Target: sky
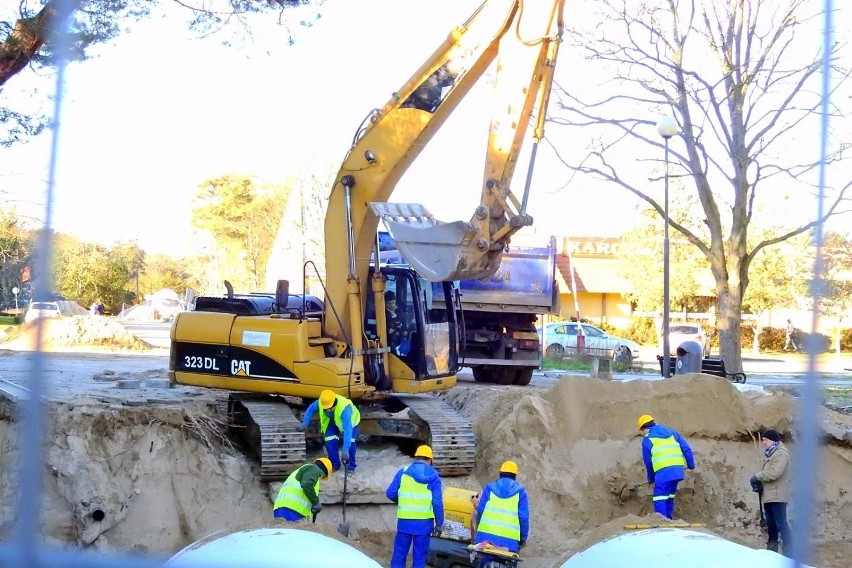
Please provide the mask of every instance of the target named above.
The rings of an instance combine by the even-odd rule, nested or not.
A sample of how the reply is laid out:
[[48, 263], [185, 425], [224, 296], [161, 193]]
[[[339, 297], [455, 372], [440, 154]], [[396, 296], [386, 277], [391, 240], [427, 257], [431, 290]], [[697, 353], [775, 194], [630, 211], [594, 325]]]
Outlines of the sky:
[[[315, 168], [320, 172], [336, 171], [357, 128], [370, 109], [381, 106], [448, 34], [478, 6], [480, 0], [435, 0], [427, 4], [394, 0], [327, 0], [313, 26], [275, 26], [269, 14], [250, 41], [226, 49], [215, 39], [199, 40], [188, 31], [181, 10], [170, 4], [165, 13], [145, 20], [110, 44], [95, 49], [96, 58], [68, 67], [60, 142], [60, 163], [53, 218], [54, 229], [98, 242], [133, 240], [149, 253], [189, 254], [193, 249], [190, 223], [192, 196], [202, 180], [223, 174], [255, 174], [260, 181], [281, 182], [294, 172]], [[400, 182], [391, 200], [422, 202], [441, 220], [469, 219], [478, 203], [488, 125], [487, 78], [470, 93]], [[541, 145], [529, 207], [538, 233], [583, 236], [617, 236], [637, 218], [637, 200], [621, 188], [568, 182], [568, 172], [558, 164], [547, 144]], [[0, 183], [22, 213], [42, 220], [44, 216], [45, 176], [50, 137], [47, 132], [31, 142], [0, 150]], [[52, 89], [53, 77], [23, 78], [23, 74], [7, 83], [2, 96], [25, 101]], [[557, 81], [577, 81], [578, 62], [563, 48], [557, 70]], [[523, 188], [529, 144], [520, 158], [513, 187], [517, 194]], [[0, 0], [0, 16], [8, 14], [7, 0]], [[579, 148], [589, 140], [573, 140]], [[312, 17], [310, 12], [292, 17]]]

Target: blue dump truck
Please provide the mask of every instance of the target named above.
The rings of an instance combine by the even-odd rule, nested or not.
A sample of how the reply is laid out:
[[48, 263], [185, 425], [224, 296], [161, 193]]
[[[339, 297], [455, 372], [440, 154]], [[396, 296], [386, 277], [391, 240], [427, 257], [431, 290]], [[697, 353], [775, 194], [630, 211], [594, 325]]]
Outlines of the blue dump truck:
[[[559, 294], [555, 279], [556, 261], [556, 243], [552, 236], [548, 242], [540, 246], [511, 246], [504, 252], [500, 269], [491, 278], [458, 282], [463, 310], [464, 338], [460, 360], [463, 366], [471, 368], [476, 381], [508, 385], [528, 385], [534, 370], [539, 367], [541, 347], [535, 325], [539, 315], [559, 313]], [[393, 264], [405, 263], [396, 252], [392, 237], [383, 231], [379, 236], [382, 262]]]

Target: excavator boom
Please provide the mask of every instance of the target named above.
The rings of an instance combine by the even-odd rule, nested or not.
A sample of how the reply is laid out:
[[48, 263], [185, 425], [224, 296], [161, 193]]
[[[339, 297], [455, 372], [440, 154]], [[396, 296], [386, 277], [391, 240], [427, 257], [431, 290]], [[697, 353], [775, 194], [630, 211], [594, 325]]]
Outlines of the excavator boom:
[[[470, 473], [475, 455], [473, 427], [445, 402], [429, 394], [455, 386], [460, 346], [458, 317], [461, 307], [452, 280], [483, 278], [499, 268], [502, 251], [514, 232], [532, 222], [526, 211], [526, 193], [520, 201], [509, 188], [525, 131], [535, 115], [534, 139], [540, 140], [562, 25], [563, 0], [486, 0], [468, 21], [454, 31], [357, 136], [342, 165], [330, 195], [325, 224], [326, 290], [322, 312], [289, 305], [289, 283], [280, 280], [274, 299], [261, 303], [258, 293], [205, 298], [192, 312], [178, 314], [171, 330], [170, 376], [175, 383], [236, 391], [229, 399], [229, 420], [258, 450], [263, 478], [280, 477], [305, 458], [304, 434], [298, 429], [301, 405], [327, 389], [356, 401], [361, 415], [360, 431], [365, 435], [413, 439], [432, 445], [436, 467], [446, 476]], [[387, 203], [398, 181], [431, 137], [496, 58], [496, 101], [489, 134], [480, 204], [468, 222], [440, 223], [421, 205]], [[379, 218], [387, 224], [409, 266], [381, 265], [376, 243]]]
[[[341, 167], [330, 196], [325, 227], [325, 243], [339, 242], [345, 233], [349, 247], [326, 246], [326, 268], [349, 266], [349, 281], [329, 279], [328, 298], [343, 313], [350, 313], [353, 281], [360, 290], [361, 303], [367, 291], [367, 274], [379, 219], [384, 221], [406, 261], [422, 276], [432, 281], [481, 279], [490, 276], [499, 268], [502, 252], [515, 232], [533, 221], [526, 212], [527, 192], [519, 201], [510, 187], [521, 145], [535, 110], [534, 143], [541, 138], [556, 57], [563, 29], [562, 15], [564, 0], [486, 0], [463, 25], [453, 30], [449, 37], [371, 119], [354, 142]], [[388, 203], [397, 182], [439, 128], [496, 58], [494, 110], [489, 133], [480, 203], [469, 220], [441, 224], [423, 205]], [[335, 323], [329, 319], [329, 331], [335, 334]]]

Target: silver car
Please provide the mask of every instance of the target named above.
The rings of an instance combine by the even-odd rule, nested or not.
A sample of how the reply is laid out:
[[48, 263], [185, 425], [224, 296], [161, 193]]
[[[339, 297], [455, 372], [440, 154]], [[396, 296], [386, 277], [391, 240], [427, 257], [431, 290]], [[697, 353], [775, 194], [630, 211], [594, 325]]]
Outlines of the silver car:
[[[631, 361], [639, 357], [639, 345], [633, 341], [610, 335], [598, 328], [588, 324], [582, 324], [586, 351], [592, 355], [605, 355], [624, 360]], [[546, 346], [546, 353], [547, 357], [560, 358], [577, 353], [578, 324], [574, 322], [563, 321], [549, 324], [545, 327], [545, 337], [539, 340]]]

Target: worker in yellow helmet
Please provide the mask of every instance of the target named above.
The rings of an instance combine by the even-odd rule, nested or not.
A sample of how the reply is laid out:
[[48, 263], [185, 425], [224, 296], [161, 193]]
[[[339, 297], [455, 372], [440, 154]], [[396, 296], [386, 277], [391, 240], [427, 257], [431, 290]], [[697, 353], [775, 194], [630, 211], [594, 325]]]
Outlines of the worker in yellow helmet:
[[399, 470], [386, 491], [386, 496], [397, 505], [397, 528], [390, 568], [405, 568], [409, 548], [413, 548], [412, 553], [412, 568], [425, 568], [427, 562], [431, 534], [440, 535], [444, 520], [442, 485], [438, 472], [432, 467], [433, 452], [429, 446], [423, 445], [416, 449], [414, 462]]
[[327, 480], [332, 469], [330, 460], [324, 457], [303, 465], [289, 475], [280, 489], [273, 507], [274, 517], [292, 521], [299, 521], [318, 514], [322, 508], [319, 498], [321, 480]]
[[321, 392], [319, 399], [308, 406], [299, 431], [304, 431], [310, 423], [315, 414], [319, 414], [319, 429], [323, 438], [328, 457], [335, 471], [341, 467], [341, 463], [350, 471], [354, 471], [357, 465], [356, 460], [356, 441], [360, 419], [360, 412], [352, 401], [341, 395], [336, 395], [333, 391], [326, 389]]
[[506, 461], [500, 466], [498, 479], [486, 485], [479, 499], [477, 510], [477, 524], [474, 543], [490, 542], [494, 546], [507, 548], [509, 551], [517, 553], [521, 547], [525, 546], [529, 531], [529, 522], [530, 518], [528, 497], [524, 487], [517, 482], [518, 466], [514, 461]]
[[652, 416], [644, 414], [637, 421], [637, 426], [643, 435], [642, 448], [643, 461], [646, 468], [648, 485], [653, 485], [653, 502], [655, 511], [670, 519], [672, 518], [678, 483], [685, 478], [684, 467], [692, 470], [696, 467], [692, 450], [686, 440], [676, 431], [656, 422]]

